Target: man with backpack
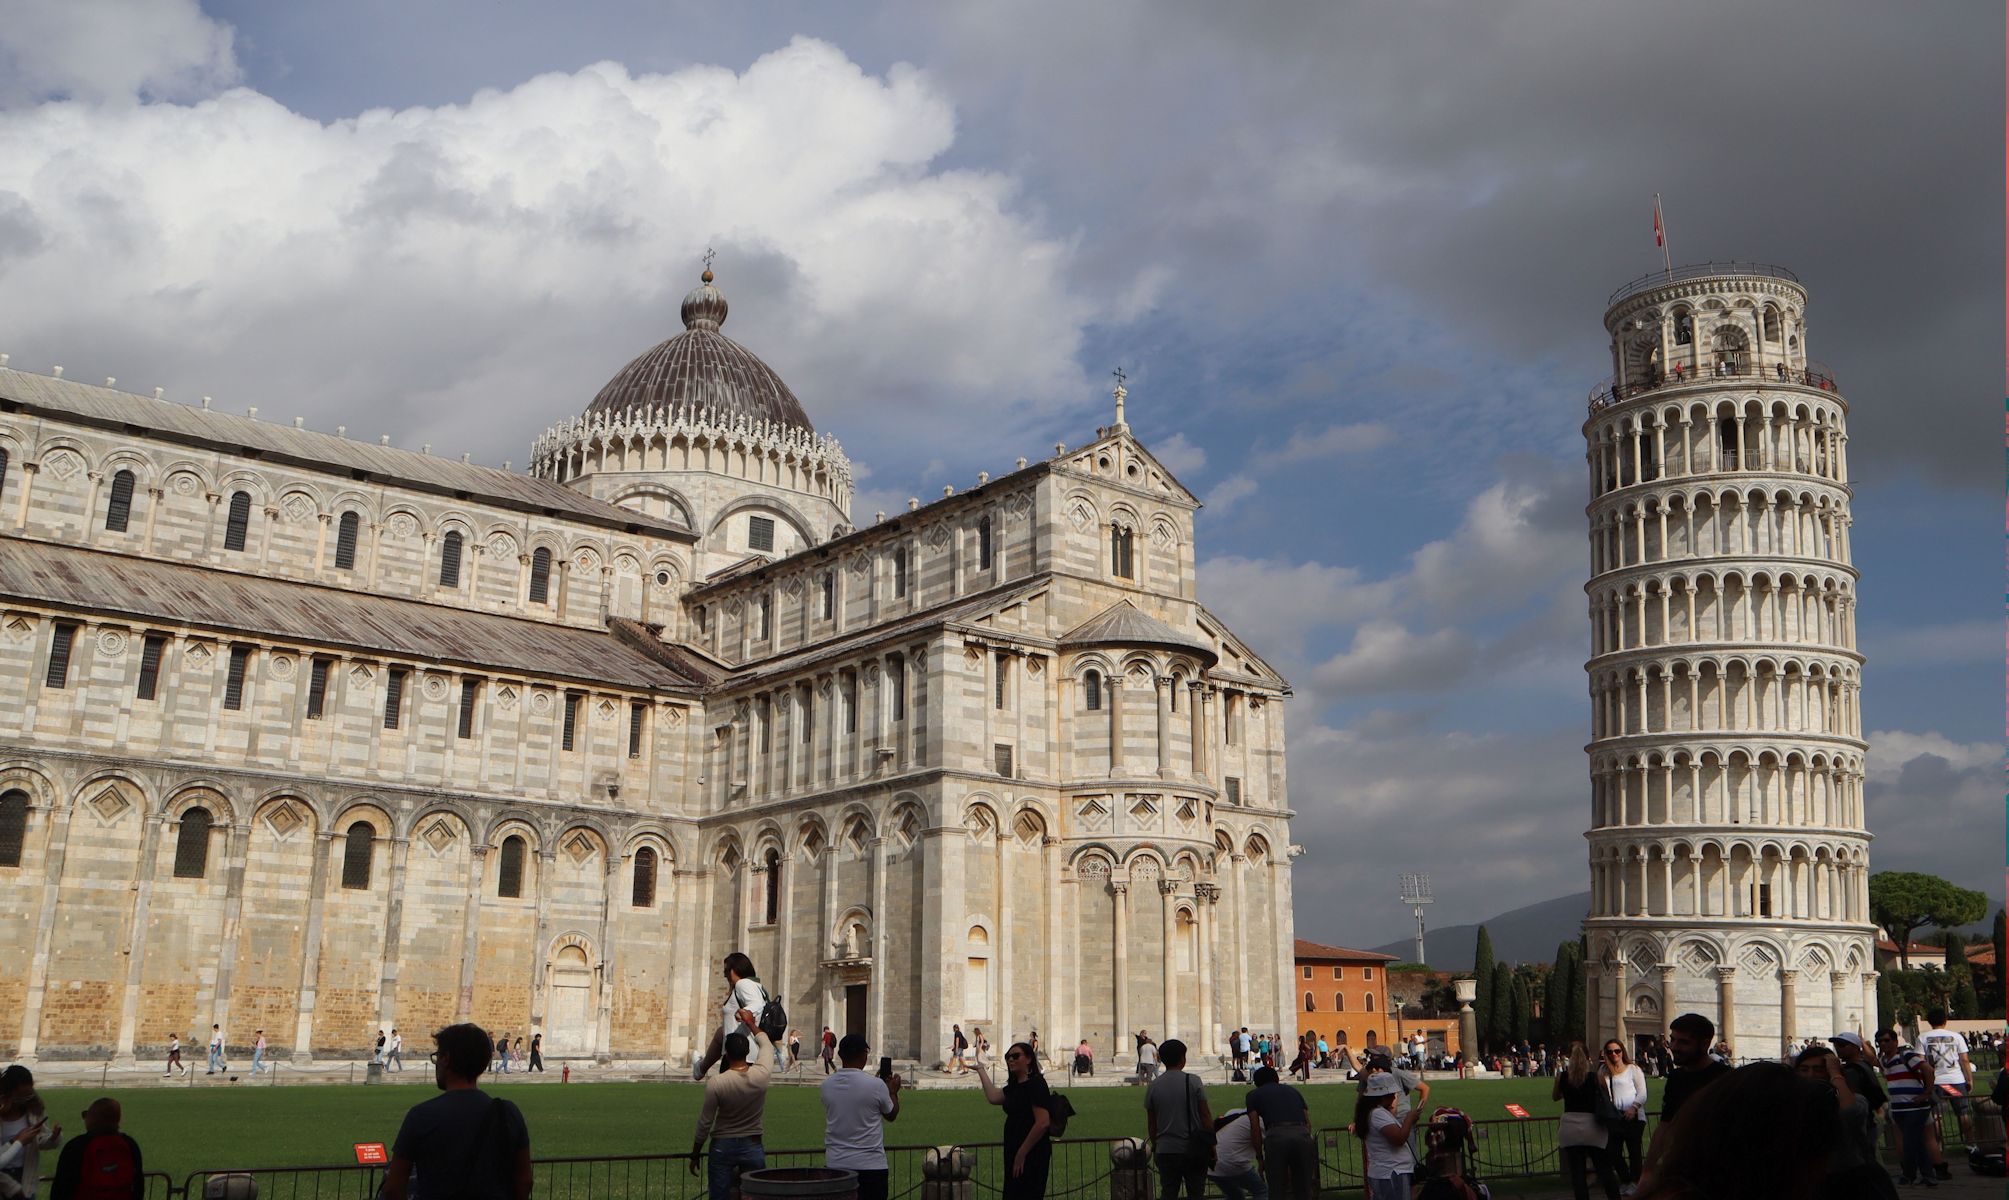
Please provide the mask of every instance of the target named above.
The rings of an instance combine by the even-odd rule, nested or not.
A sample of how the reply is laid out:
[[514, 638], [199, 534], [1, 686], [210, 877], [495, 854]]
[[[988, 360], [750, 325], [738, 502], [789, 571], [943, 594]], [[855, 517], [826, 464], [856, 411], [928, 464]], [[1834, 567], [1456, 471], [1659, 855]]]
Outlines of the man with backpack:
[[82, 1112], [86, 1132], [65, 1145], [58, 1162], [56, 1175], [49, 1200], [142, 1200], [145, 1188], [141, 1151], [135, 1140], [119, 1130], [123, 1112], [117, 1100], [101, 1097]]
[[410, 1108], [395, 1138], [381, 1187], [381, 1200], [408, 1200], [416, 1177], [418, 1194], [449, 1194], [473, 1200], [527, 1200], [533, 1183], [527, 1126], [517, 1105], [479, 1090], [477, 1081], [490, 1064], [495, 1049], [487, 1033], [477, 1025], [465, 1023], [445, 1027], [434, 1034], [436, 1049], [432, 1056], [436, 1085], [442, 1094]]
[[1159, 1058], [1165, 1072], [1147, 1087], [1143, 1103], [1147, 1114], [1147, 1138], [1153, 1153], [1160, 1180], [1159, 1200], [1179, 1200], [1182, 1191], [1187, 1200], [1203, 1200], [1207, 1175], [1214, 1162], [1216, 1145], [1213, 1119], [1203, 1087], [1197, 1077], [1185, 1072], [1187, 1049], [1182, 1041], [1170, 1038], [1159, 1046]]

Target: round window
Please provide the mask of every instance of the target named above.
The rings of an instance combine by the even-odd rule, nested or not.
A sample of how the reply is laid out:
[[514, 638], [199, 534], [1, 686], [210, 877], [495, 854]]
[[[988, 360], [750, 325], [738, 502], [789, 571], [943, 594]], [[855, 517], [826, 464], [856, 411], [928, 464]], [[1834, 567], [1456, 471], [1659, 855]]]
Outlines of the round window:
[[655, 582], [660, 586], [667, 586], [670, 582], [670, 574], [666, 571], [658, 571], [655, 576]]

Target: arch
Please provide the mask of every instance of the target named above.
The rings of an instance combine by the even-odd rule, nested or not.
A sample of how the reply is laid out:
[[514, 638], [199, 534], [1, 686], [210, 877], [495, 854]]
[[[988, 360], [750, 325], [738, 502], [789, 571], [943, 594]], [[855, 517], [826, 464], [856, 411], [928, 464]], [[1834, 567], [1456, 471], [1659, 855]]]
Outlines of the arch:
[[658, 852], [654, 846], [645, 844], [636, 848], [631, 855], [631, 889], [630, 906], [634, 908], [651, 908], [655, 906], [658, 859]]
[[334, 565], [337, 570], [354, 570], [360, 530], [361, 513], [356, 509], [351, 508], [343, 511], [338, 520]]
[[438, 584], [442, 588], [459, 589], [464, 552], [464, 534], [458, 529], [448, 529], [440, 539], [440, 552]]
[[347, 825], [343, 835], [345, 840], [341, 884], [344, 889], [366, 890], [370, 887], [374, 857], [374, 844], [378, 831], [371, 821], [359, 818]]
[[214, 823], [212, 813], [200, 803], [191, 802], [178, 816], [173, 874], [177, 878], [203, 879], [206, 875], [210, 838]]
[[550, 603], [550, 579], [552, 564], [552, 550], [547, 546], [538, 546], [532, 551], [527, 599], [529, 603], [543, 605]]
[[0, 792], [0, 867], [21, 867], [25, 849], [27, 821], [31, 798], [27, 791], [19, 787], [9, 787]]
[[640, 506], [630, 502], [648, 498], [662, 500], [670, 511], [673, 520], [678, 520], [685, 528], [695, 530], [696, 526], [692, 506], [677, 489], [658, 483], [642, 483], [631, 485], [618, 491], [609, 501], [615, 505], [637, 511], [643, 511]]
[[768, 493], [761, 493], [739, 497], [723, 506], [712, 518], [704, 530], [704, 537], [708, 540], [718, 535], [719, 531], [736, 515], [751, 511], [757, 515], [778, 517], [793, 529], [806, 547], [820, 544], [812, 525], [795, 507], [779, 497]]
[[112, 532], [124, 532], [128, 530], [132, 509], [133, 494], [136, 482], [135, 472], [129, 468], [123, 468], [114, 473], [109, 491], [104, 521], [104, 530]]
[[841, 959], [866, 959], [871, 957], [873, 944], [872, 936], [873, 922], [871, 910], [865, 906], [853, 905], [842, 912], [829, 930], [829, 943]]
[[228, 551], [239, 552], [246, 548], [251, 507], [251, 495], [246, 491], [239, 489], [231, 493], [227, 508], [225, 542], [224, 548]]
[[528, 844], [522, 833], [512, 832], [503, 839], [498, 852], [496, 895], [503, 898], [522, 898], [524, 886], [525, 863], [528, 853]]

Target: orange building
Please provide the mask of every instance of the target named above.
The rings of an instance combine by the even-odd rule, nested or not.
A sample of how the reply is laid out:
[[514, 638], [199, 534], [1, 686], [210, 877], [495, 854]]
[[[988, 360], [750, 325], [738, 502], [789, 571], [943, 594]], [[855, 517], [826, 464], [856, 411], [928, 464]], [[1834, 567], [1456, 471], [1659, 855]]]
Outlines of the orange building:
[[1335, 1047], [1343, 1043], [1357, 1052], [1371, 1041], [1384, 1044], [1393, 1041], [1394, 1021], [1389, 1012], [1387, 966], [1397, 960], [1388, 954], [1330, 946], [1297, 938], [1294, 945], [1299, 1035], [1311, 1031]]

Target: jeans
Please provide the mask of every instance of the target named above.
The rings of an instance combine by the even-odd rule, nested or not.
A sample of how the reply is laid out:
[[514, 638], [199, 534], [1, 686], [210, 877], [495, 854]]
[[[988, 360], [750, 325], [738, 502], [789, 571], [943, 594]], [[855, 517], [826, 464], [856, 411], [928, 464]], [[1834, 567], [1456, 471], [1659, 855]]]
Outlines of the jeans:
[[1409, 1200], [1412, 1180], [1412, 1173], [1402, 1172], [1386, 1178], [1370, 1178], [1366, 1180], [1370, 1200]]
[[712, 1139], [708, 1160], [708, 1187], [710, 1200], [726, 1200], [740, 1170], [765, 1167], [765, 1154], [762, 1142], [742, 1137]]
[[263, 1072], [262, 1061], [265, 1049], [261, 1048], [255, 1048], [251, 1064], [251, 1072], [254, 1076]]
[[887, 1200], [889, 1189], [889, 1169], [870, 1170], [858, 1168], [855, 1172], [857, 1179], [857, 1200]]
[[208, 1073], [215, 1073], [226, 1069], [223, 1057], [223, 1051], [221, 1045], [212, 1045], [209, 1050], [208, 1067]]
[[1918, 1178], [1930, 1178], [1933, 1172], [1926, 1145], [1926, 1130], [1933, 1111], [1928, 1105], [1906, 1108], [1894, 1107], [1889, 1111], [1900, 1135], [1902, 1149], [1901, 1176], [1908, 1181]]
[[1266, 1126], [1263, 1131], [1264, 1155], [1279, 1200], [1315, 1200], [1319, 1192], [1319, 1167], [1316, 1147], [1309, 1127], [1304, 1125]]
[[401, 1050], [393, 1049], [386, 1054], [386, 1067], [394, 1066], [399, 1071], [403, 1071], [402, 1054]]
[[1155, 1156], [1160, 1181], [1159, 1200], [1178, 1200], [1182, 1187], [1188, 1200], [1203, 1200], [1209, 1163], [1207, 1153], [1177, 1152], [1161, 1153]]
[[1227, 1200], [1268, 1200], [1269, 1195], [1267, 1186], [1261, 1174], [1252, 1166], [1235, 1175], [1215, 1175], [1209, 1177], [1221, 1190]]

